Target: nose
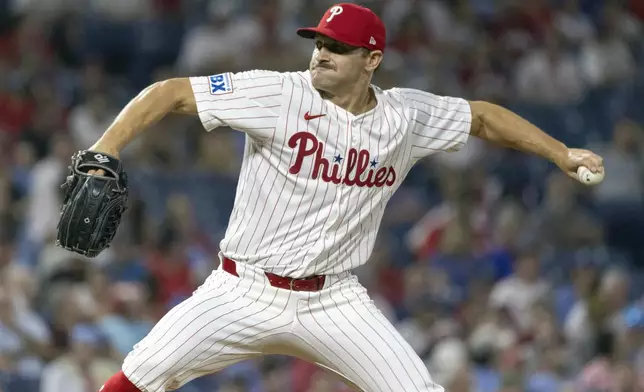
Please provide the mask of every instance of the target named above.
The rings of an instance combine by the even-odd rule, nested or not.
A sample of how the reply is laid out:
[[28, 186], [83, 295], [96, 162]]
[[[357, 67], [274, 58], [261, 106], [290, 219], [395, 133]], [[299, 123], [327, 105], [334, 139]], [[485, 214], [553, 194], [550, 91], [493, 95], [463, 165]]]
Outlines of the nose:
[[328, 61], [330, 56], [332, 52], [331, 52], [324, 46], [323, 46], [317, 51], [319, 52], [318, 57], [321, 61], [322, 60]]
[[332, 68], [330, 60], [327, 57], [321, 56], [317, 58], [316, 66], [320, 66], [324, 68], [330, 69]]

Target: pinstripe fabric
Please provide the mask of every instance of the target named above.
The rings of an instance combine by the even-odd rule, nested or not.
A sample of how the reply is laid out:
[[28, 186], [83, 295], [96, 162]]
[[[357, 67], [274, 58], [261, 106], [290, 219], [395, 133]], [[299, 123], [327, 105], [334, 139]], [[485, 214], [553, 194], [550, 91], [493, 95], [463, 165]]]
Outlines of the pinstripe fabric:
[[187, 300], [178, 305], [159, 321], [152, 331], [142, 340], [126, 358], [123, 365], [123, 372], [141, 391], [158, 392], [174, 389], [203, 374], [213, 373], [233, 363], [263, 354], [271, 345], [271, 337], [288, 331], [293, 320], [291, 291], [279, 290], [270, 286], [259, 270], [248, 269], [237, 278], [221, 270], [214, 271], [205, 284]]
[[261, 270], [251, 265], [238, 264], [239, 278], [217, 269], [191, 298], [172, 309], [134, 349], [127, 357], [123, 366], [123, 372], [137, 387], [146, 392], [160, 392], [175, 389], [200, 376], [213, 373], [237, 362], [266, 354], [278, 354], [295, 356], [315, 363], [334, 372], [360, 390], [372, 392], [444, 392], [441, 387], [433, 383], [423, 363], [413, 350], [375, 306], [355, 276], [347, 272], [328, 276], [323, 289], [317, 292], [296, 292], [271, 287]]
[[[442, 392], [443, 388], [433, 383], [422, 361], [378, 310], [350, 271], [369, 260], [386, 204], [417, 160], [439, 151], [457, 151], [467, 142], [471, 120], [470, 108], [465, 100], [435, 95], [411, 89], [374, 89], [378, 105], [368, 112], [356, 116], [321, 98], [311, 85], [309, 72], [280, 73], [267, 71], [252, 71], [191, 79], [200, 119], [207, 131], [225, 125], [246, 133], [246, 143], [235, 203], [220, 254], [237, 262], [238, 278], [218, 268], [190, 298], [170, 311], [126, 358], [122, 370], [141, 391], [158, 392], [177, 388], [200, 375], [212, 373], [236, 362], [264, 354], [284, 354], [300, 357], [336, 372], [357, 388], [371, 392]], [[316, 274], [327, 275], [324, 289], [318, 292], [295, 292], [271, 287], [263, 272], [298, 278]]]
[[377, 392], [395, 392], [399, 391], [414, 392], [443, 391], [443, 388], [433, 382], [423, 362], [408, 344], [376, 307], [367, 294], [366, 290], [358, 282], [356, 277], [352, 276], [330, 290], [309, 294], [308, 298], [302, 300], [297, 315], [297, 327], [293, 330], [300, 338], [296, 342], [304, 347], [308, 347], [308, 353], [314, 357], [309, 359], [340, 374], [364, 391]]
[[[416, 161], [437, 151], [457, 151], [467, 142], [472, 115], [467, 101], [459, 98], [438, 96], [417, 90], [397, 88], [386, 90], [373, 86], [378, 102], [374, 109], [356, 116], [321, 98], [311, 85], [309, 72], [278, 73], [271, 71], [248, 71], [229, 75], [234, 89], [228, 94], [211, 95], [207, 76], [191, 78], [200, 118], [207, 131], [225, 125], [247, 133], [246, 147], [235, 204], [226, 234], [220, 245], [224, 255], [232, 259], [252, 264], [281, 276], [302, 277], [317, 274], [333, 274], [351, 270], [365, 263], [371, 253], [385, 206]], [[306, 114], [319, 117], [307, 119]]]

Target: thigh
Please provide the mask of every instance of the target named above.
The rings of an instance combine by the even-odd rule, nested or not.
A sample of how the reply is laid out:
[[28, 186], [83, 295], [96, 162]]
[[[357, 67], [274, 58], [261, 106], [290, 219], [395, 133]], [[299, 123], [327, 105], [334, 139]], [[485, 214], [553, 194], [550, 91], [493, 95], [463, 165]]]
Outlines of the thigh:
[[272, 337], [285, 333], [292, 319], [287, 317], [288, 298], [280, 298], [283, 294], [258, 282], [244, 282], [239, 278], [218, 270], [188, 299], [175, 307], [159, 321], [152, 330], [133, 350], [126, 358], [123, 365], [123, 373], [138, 387], [149, 392], [162, 392], [175, 389], [200, 376], [213, 373], [237, 362], [264, 354], [264, 346], [270, 346]]
[[308, 302], [300, 304], [298, 308], [298, 335], [302, 349], [308, 352], [308, 359], [340, 375], [360, 390], [371, 392], [443, 392], [443, 388], [433, 382], [425, 365], [412, 348], [377, 308], [368, 296], [365, 290], [354, 277], [336, 287], [329, 288], [327, 293], [311, 297]]

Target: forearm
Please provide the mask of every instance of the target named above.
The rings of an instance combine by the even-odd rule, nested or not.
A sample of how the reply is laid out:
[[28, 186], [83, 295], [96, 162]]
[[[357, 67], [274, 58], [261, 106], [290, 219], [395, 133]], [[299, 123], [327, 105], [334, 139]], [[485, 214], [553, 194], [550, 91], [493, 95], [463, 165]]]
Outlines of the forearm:
[[117, 155], [120, 151], [149, 127], [154, 124], [173, 111], [187, 112], [180, 106], [184, 105], [185, 98], [177, 90], [177, 80], [168, 80], [153, 84], [142, 91], [125, 106], [102, 136], [89, 150], [100, 151]]
[[496, 144], [539, 156], [554, 162], [558, 162], [568, 155], [568, 150], [566, 145], [550, 136], [528, 121], [509, 110], [497, 105], [486, 102], [471, 102], [473, 116], [472, 133], [477, 136]]

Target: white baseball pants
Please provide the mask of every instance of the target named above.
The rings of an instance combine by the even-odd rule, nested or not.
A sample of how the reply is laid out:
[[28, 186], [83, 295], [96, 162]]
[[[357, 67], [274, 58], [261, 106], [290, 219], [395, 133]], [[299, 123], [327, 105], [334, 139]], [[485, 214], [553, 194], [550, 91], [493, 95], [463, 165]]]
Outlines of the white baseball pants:
[[327, 276], [324, 288], [316, 292], [300, 292], [272, 287], [261, 269], [237, 262], [238, 277], [218, 268], [190, 298], [173, 308], [133, 350], [125, 359], [122, 370], [131, 382], [144, 392], [163, 392], [176, 389], [197, 377], [213, 373], [237, 362], [268, 354], [290, 355], [315, 363], [336, 373], [356, 389], [369, 392], [444, 392], [443, 388], [433, 382], [422, 360], [376, 307], [357, 278], [349, 273]]

